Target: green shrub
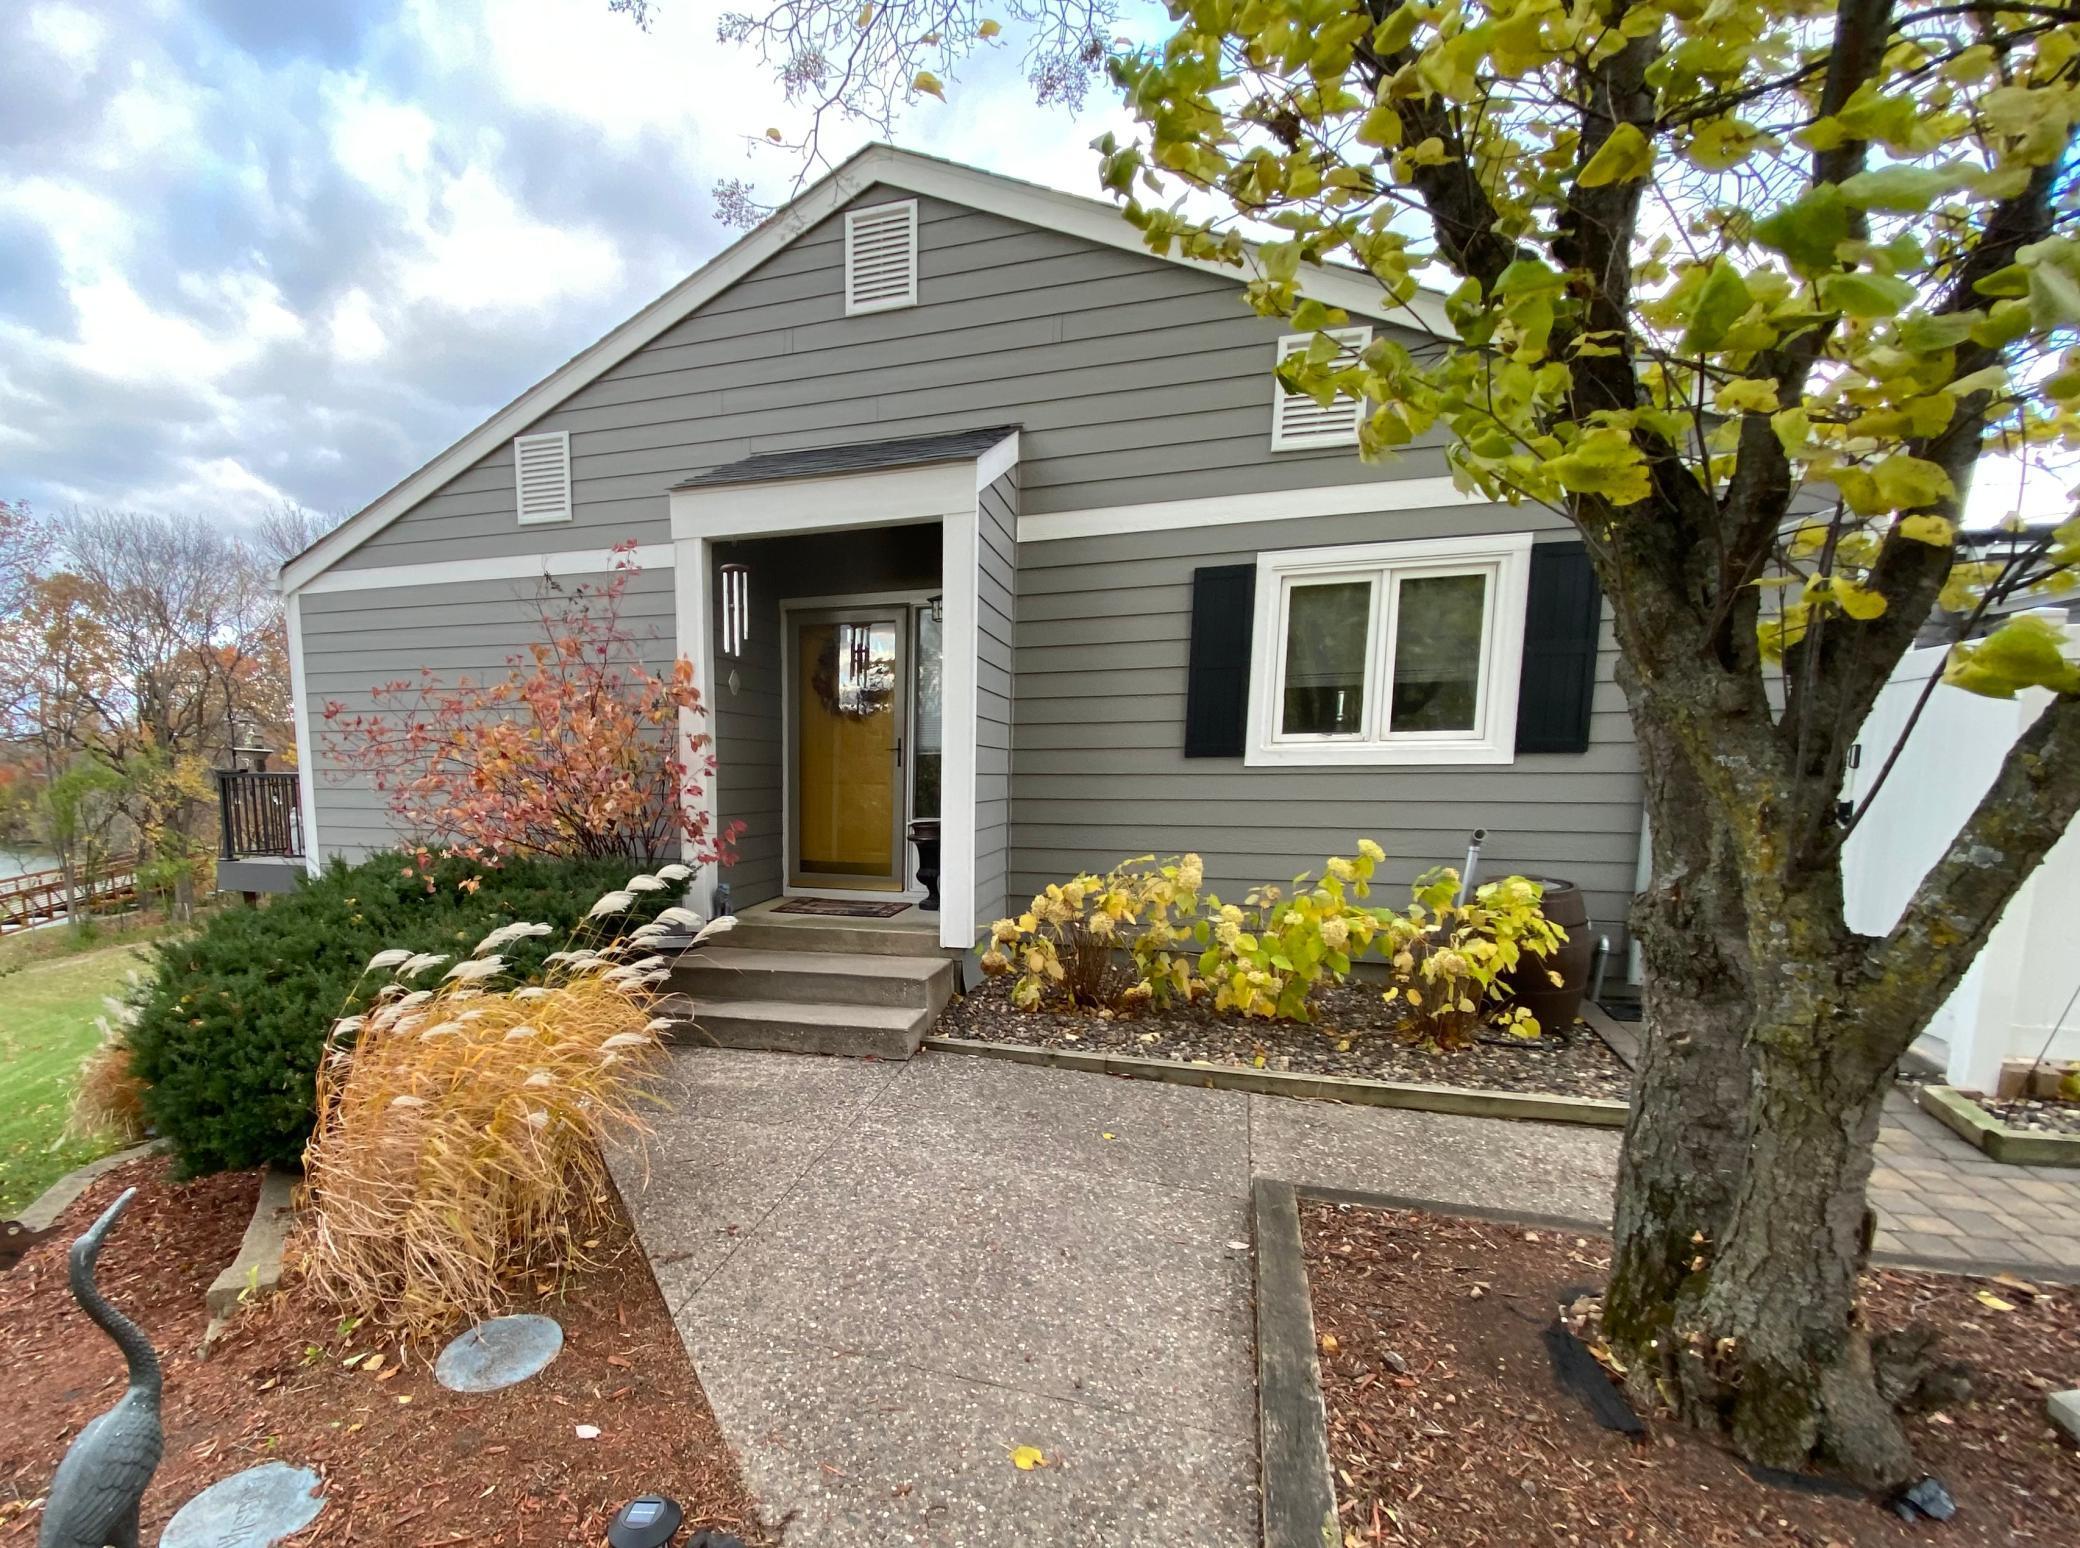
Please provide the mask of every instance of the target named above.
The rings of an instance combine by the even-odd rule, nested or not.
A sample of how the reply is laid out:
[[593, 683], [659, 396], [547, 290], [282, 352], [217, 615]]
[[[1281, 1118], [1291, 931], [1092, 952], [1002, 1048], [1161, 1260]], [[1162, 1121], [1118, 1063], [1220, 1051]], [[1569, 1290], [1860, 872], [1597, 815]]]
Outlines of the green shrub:
[[[495, 868], [459, 859], [429, 860], [432, 888], [411, 855], [385, 854], [351, 867], [336, 861], [321, 875], [264, 907], [225, 909], [197, 933], [159, 944], [128, 1035], [134, 1073], [147, 1084], [145, 1114], [174, 1147], [182, 1170], [189, 1175], [298, 1160], [313, 1123], [318, 1059], [334, 1018], [361, 1010], [388, 975], [363, 973], [375, 952], [396, 947], [466, 956], [491, 927], [511, 921], [543, 922], [565, 935], [602, 893], [619, 888], [640, 866], [628, 860], [510, 860]], [[677, 888], [638, 894], [623, 929], [646, 921], [677, 900]], [[517, 941], [507, 954], [518, 973], [535, 972], [554, 939]]]

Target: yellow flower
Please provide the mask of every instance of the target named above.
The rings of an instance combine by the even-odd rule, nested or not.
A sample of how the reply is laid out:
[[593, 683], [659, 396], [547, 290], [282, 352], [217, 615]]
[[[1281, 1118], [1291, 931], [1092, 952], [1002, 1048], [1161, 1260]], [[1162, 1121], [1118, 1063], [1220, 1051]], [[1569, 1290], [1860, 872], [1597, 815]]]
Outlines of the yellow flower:
[[1382, 847], [1371, 838], [1363, 838], [1358, 841], [1357, 847], [1360, 855], [1375, 862], [1384, 861], [1385, 853]]
[[1008, 944], [1017, 941], [1021, 932], [1017, 923], [1009, 919], [999, 919], [992, 927], [991, 936], [994, 941]]
[[1353, 863], [1345, 857], [1333, 856], [1326, 860], [1326, 871], [1337, 880], [1347, 882], [1355, 879], [1355, 869]]
[[1087, 923], [1087, 927], [1093, 936], [1103, 939], [1113, 936], [1115, 929], [1115, 921], [1112, 915], [1102, 910], [1091, 915]]
[[1240, 920], [1224, 918], [1215, 927], [1215, 937], [1221, 945], [1231, 947], [1235, 945], [1241, 934]]
[[1333, 917], [1321, 922], [1320, 933], [1323, 944], [1332, 950], [1341, 951], [1346, 945], [1349, 938], [1349, 927], [1345, 920], [1339, 917]]

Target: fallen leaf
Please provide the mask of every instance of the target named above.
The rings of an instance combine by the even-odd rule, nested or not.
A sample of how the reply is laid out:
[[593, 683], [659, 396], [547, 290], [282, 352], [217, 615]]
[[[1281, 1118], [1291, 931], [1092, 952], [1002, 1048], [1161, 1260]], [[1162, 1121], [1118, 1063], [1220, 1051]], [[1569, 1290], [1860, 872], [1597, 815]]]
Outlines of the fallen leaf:
[[1101, 1131], [1101, 1137], [1105, 1140], [1110, 1141], [1116, 1139], [1116, 1134], [1110, 1131]]
[[599, 1438], [601, 1431], [598, 1426], [589, 1424], [580, 1424], [574, 1427], [576, 1438], [583, 1440], [590, 1440]]
[[2014, 1304], [1988, 1291], [1980, 1290], [1975, 1293], [1975, 1299], [1991, 1309], [2001, 1312], [2011, 1312], [2016, 1309]]
[[1044, 1452], [1038, 1448], [1028, 1445], [1021, 1445], [1011, 1450], [1010, 1455], [1015, 1467], [1022, 1471], [1027, 1471], [1048, 1466], [1048, 1460]]
[[1319, 1336], [1319, 1345], [1322, 1352], [1332, 1354], [1337, 1352], [1340, 1348], [1340, 1343], [1334, 1334], [1324, 1333]]

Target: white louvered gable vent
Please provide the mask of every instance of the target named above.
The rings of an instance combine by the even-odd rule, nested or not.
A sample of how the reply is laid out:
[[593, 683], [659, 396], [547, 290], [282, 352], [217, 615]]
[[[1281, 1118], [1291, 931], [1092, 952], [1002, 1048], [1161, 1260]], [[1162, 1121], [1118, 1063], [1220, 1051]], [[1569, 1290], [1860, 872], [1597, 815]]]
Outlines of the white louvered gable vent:
[[911, 200], [854, 210], [846, 215], [846, 314], [851, 315], [911, 306], [917, 304], [917, 205]]
[[[1365, 406], [1360, 400], [1339, 396], [1326, 408], [1307, 395], [1290, 393], [1274, 378], [1274, 408], [1271, 449], [1280, 450], [1355, 445], [1359, 438], [1359, 426]], [[1339, 345], [1340, 359], [1354, 362], [1371, 341], [1371, 327], [1362, 326], [1324, 331]], [[1282, 363], [1290, 356], [1307, 352], [1315, 337], [1312, 333], [1284, 336], [1278, 341], [1277, 360]]]
[[567, 431], [516, 437], [514, 443], [518, 518], [521, 525], [566, 521], [572, 519], [569, 437]]

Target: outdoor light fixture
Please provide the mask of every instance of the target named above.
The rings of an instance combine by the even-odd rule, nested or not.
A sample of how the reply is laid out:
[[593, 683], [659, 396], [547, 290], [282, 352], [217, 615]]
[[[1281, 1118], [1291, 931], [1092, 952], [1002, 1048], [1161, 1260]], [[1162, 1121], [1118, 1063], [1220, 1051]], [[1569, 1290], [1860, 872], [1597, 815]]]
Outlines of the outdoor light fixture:
[[937, 595], [930, 598], [928, 604], [931, 617], [934, 623], [943, 623], [944, 601], [943, 595]]
[[[620, 1510], [608, 1529], [608, 1548], [666, 1548], [674, 1540], [684, 1517], [678, 1504], [660, 1495], [646, 1494], [631, 1501]], [[704, 1528], [686, 1544], [684, 1548], [746, 1548], [741, 1538]]]
[[683, 1518], [680, 1505], [660, 1495], [645, 1494], [627, 1503], [614, 1518], [608, 1529], [608, 1548], [666, 1548], [677, 1534]]

